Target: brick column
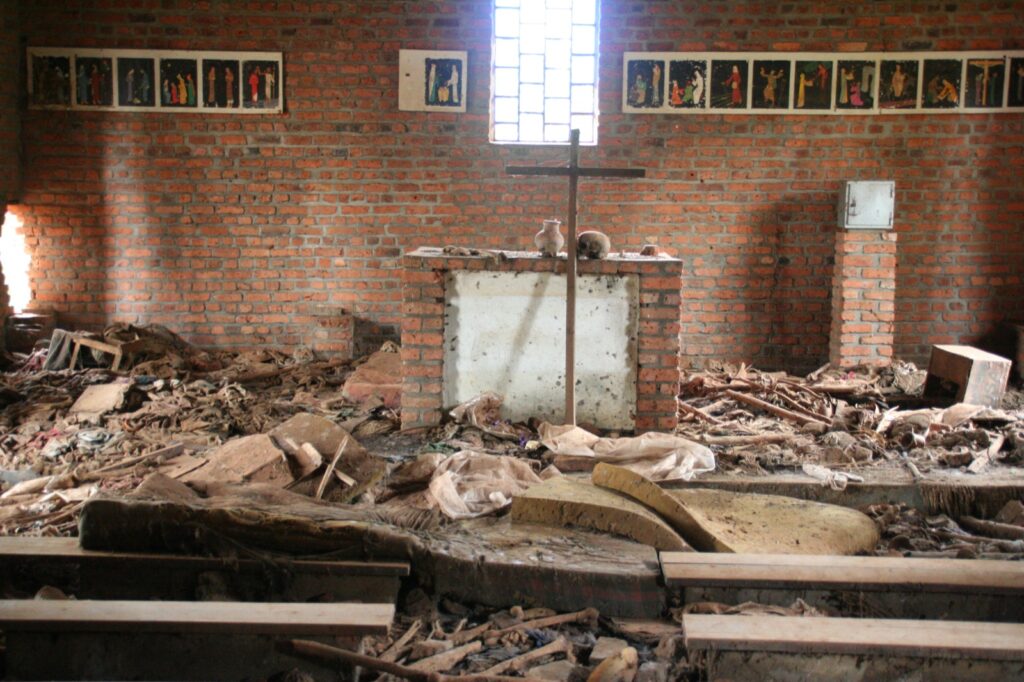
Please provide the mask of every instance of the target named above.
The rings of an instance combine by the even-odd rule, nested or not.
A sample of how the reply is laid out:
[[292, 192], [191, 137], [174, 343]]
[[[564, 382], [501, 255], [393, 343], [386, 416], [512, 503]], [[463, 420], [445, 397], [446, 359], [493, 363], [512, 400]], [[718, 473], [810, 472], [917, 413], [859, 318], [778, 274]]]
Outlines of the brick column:
[[887, 364], [892, 361], [894, 336], [896, 256], [897, 234], [893, 231], [857, 230], [841, 230], [836, 235], [835, 258], [832, 293], [832, 313], [829, 348], [829, 361], [835, 367], [849, 367], [861, 364]]

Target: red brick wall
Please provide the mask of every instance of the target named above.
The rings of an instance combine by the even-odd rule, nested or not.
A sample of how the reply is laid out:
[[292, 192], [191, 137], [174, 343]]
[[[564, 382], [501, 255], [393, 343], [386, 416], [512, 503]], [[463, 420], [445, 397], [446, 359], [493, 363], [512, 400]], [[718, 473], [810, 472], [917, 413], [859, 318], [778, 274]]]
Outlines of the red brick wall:
[[[54, 0], [22, 17], [29, 44], [134, 48], [282, 50], [285, 54], [286, 115], [251, 118], [191, 115], [27, 112], [24, 218], [33, 246], [37, 298], [75, 324], [98, 326], [116, 317], [161, 322], [202, 344], [303, 344], [320, 304], [342, 306], [356, 317], [356, 334], [396, 335], [401, 319], [400, 253], [424, 244], [527, 248], [542, 219], [564, 214], [564, 182], [505, 177], [506, 163], [531, 164], [564, 158], [564, 149], [493, 146], [487, 143], [490, 3], [485, 0], [425, 2], [228, 2], [224, 0]], [[923, 362], [932, 342], [969, 342], [1021, 307], [1024, 264], [1024, 118], [1020, 114], [848, 117], [644, 116], [619, 114], [621, 56], [624, 50], [941, 50], [1024, 48], [1021, 2], [690, 2], [603, 0], [600, 148], [583, 150], [583, 162], [647, 167], [647, 181], [581, 182], [581, 227], [607, 230], [617, 248], [636, 249], [650, 239], [684, 260], [681, 324], [684, 357], [748, 360], [760, 366], [807, 370], [827, 360], [836, 196], [843, 179], [896, 179], [898, 242], [895, 353]], [[399, 48], [468, 49], [470, 57], [469, 108], [465, 115], [397, 112], [396, 83]]]
[[16, 200], [20, 192], [21, 163], [20, 154], [20, 126], [19, 99], [24, 81], [22, 74], [21, 45], [19, 41], [18, 22], [18, 6], [16, 2], [5, 0], [0, 0], [0, 209], [7, 201]]

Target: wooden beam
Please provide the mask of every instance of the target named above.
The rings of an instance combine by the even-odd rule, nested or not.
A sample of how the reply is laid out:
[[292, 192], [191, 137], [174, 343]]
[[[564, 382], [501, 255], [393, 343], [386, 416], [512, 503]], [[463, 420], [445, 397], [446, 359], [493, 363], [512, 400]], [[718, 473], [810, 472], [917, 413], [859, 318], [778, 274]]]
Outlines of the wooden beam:
[[840, 654], [934, 658], [962, 658], [1024, 662], [1024, 624], [888, 619], [685, 614], [682, 620], [687, 650], [782, 652], [804, 654]]
[[975, 594], [1024, 594], [1024, 563], [1007, 561], [812, 555], [743, 554], [664, 552], [660, 554], [666, 585], [674, 587], [736, 587], [766, 589], [790, 589], [925, 592], [945, 592]]
[[291, 636], [330, 635], [334, 636], [387, 634], [394, 617], [393, 604], [323, 603], [188, 602], [174, 601], [0, 600], [0, 626], [5, 631], [64, 632], [170, 632], [287, 635]]

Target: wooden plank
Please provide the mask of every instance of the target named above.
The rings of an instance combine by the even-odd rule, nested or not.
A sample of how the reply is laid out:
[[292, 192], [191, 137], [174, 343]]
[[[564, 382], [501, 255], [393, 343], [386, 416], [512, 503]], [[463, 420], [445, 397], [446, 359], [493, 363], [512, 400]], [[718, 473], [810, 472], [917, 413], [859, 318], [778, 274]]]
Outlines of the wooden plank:
[[800, 653], [805, 654], [835, 654], [982, 659], [993, 660], [1024, 661], [1024, 624], [912, 620], [761, 616], [728, 616], [685, 614], [683, 621], [687, 650], [704, 649]]
[[49, 632], [168, 632], [296, 635], [357, 635], [386, 634], [394, 617], [394, 606], [390, 604], [257, 603], [225, 602], [0, 600], [0, 626], [3, 630]]
[[[174, 564], [196, 568], [229, 568], [233, 570], [267, 565], [255, 560], [154, 553], [109, 552], [85, 550], [79, 546], [77, 538], [0, 536], [0, 564], [14, 559], [23, 560], [42, 560], [76, 562], [109, 562], [121, 565], [127, 562], [142, 564], [153, 563], [163, 565]], [[398, 576], [403, 577], [410, 575], [410, 565], [405, 562], [372, 562], [315, 560], [311, 559], [293, 560], [286, 557], [279, 557], [275, 559], [292, 571], [311, 573], [338, 573], [352, 575]]]
[[881, 557], [804, 555], [770, 555], [666, 552], [661, 554], [663, 574], [667, 585], [713, 587], [725, 586], [788, 589], [831, 589], [880, 591], [959, 592], [1001, 594], [1024, 594], [1024, 562], [947, 559], [920, 559]]

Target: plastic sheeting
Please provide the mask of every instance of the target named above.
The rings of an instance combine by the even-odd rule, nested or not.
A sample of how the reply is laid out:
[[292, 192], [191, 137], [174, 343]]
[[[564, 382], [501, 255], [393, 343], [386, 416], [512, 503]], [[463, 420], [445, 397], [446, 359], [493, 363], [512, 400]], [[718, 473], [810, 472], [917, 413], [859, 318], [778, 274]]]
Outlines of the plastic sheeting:
[[557, 455], [594, 458], [596, 462], [604, 462], [625, 467], [652, 480], [661, 482], [682, 480], [689, 481], [699, 474], [713, 471], [716, 465], [714, 453], [705, 446], [675, 435], [650, 432], [637, 437], [601, 438], [577, 426], [542, 423], [538, 430], [542, 444]]

